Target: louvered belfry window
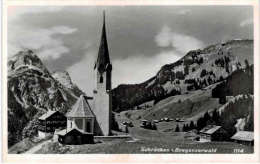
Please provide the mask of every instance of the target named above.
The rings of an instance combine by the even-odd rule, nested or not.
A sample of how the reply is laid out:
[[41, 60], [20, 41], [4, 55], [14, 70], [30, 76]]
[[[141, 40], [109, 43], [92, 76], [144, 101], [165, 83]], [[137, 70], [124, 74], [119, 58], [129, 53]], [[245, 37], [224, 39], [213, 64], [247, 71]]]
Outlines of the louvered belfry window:
[[100, 83], [103, 83], [103, 76], [101, 74], [100, 79]]

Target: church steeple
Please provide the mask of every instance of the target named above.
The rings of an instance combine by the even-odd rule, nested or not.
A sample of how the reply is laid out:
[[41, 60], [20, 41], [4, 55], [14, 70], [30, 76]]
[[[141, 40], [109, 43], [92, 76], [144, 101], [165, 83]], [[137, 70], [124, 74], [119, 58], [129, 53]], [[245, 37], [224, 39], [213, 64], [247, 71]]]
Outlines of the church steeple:
[[97, 69], [101, 74], [106, 71], [111, 67], [109, 55], [107, 40], [106, 32], [105, 17], [105, 11], [103, 11], [103, 24], [101, 37], [99, 49], [98, 54], [97, 61], [96, 61], [94, 69], [98, 68]]
[[96, 80], [96, 87], [93, 93], [94, 93], [94, 110], [93, 110], [96, 117], [96, 120], [98, 124], [98, 129], [101, 129], [96, 133], [99, 135], [103, 135], [107, 136], [111, 134], [111, 129], [112, 97], [111, 91], [112, 77], [112, 65], [110, 61], [109, 56], [108, 46], [106, 33], [105, 14], [104, 12], [103, 15], [103, 24], [101, 37], [99, 49], [97, 58], [94, 69], [96, 74], [95, 76]]

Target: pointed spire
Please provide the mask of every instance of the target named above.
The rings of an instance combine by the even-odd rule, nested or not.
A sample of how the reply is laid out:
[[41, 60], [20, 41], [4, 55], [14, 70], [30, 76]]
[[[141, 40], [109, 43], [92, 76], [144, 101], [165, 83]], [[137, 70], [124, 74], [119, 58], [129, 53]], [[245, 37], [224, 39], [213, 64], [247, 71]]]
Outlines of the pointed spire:
[[107, 67], [110, 63], [109, 53], [108, 48], [106, 32], [105, 19], [105, 11], [103, 11], [103, 24], [101, 37], [99, 49], [97, 60], [95, 64], [94, 70], [96, 67], [100, 73], [104, 73], [102, 72], [106, 71]]
[[105, 24], [105, 10], [103, 10], [103, 27]]

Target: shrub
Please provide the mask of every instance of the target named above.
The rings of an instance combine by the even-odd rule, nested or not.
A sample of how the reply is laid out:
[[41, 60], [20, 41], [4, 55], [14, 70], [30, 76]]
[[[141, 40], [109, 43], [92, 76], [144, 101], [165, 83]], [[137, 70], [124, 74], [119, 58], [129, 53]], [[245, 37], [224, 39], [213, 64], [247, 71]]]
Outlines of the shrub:
[[207, 72], [204, 68], [201, 72], [200, 76], [201, 78], [205, 76], [206, 74], [207, 76]]
[[203, 63], [203, 59], [204, 58], [200, 57], [197, 62], [199, 65]]
[[176, 78], [182, 80], [186, 79], [185, 78], [185, 77], [182, 71], [177, 71], [176, 74]]
[[184, 70], [184, 74], [187, 75], [189, 74], [189, 65], [185, 65]]
[[193, 85], [189, 85], [188, 87], [187, 85], [187, 90], [189, 91], [193, 90], [194, 86], [193, 88]]

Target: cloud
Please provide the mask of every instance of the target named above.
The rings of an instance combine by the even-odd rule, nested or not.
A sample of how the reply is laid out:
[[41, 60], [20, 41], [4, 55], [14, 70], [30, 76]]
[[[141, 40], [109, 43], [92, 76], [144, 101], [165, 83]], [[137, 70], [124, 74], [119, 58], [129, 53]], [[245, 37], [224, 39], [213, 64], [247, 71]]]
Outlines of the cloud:
[[76, 28], [72, 28], [65, 26], [57, 26], [46, 29], [37, 29], [31, 30], [25, 27], [13, 26], [9, 26], [8, 33], [8, 55], [11, 56], [13, 55], [22, 49], [26, 48], [34, 50], [38, 54], [41, 59], [55, 59], [60, 58], [62, 54], [67, 53], [69, 52], [69, 48], [65, 46], [62, 40], [54, 37], [54, 35], [66, 35], [74, 33], [74, 32], [78, 30]]
[[[113, 88], [121, 84], [134, 84], [142, 82], [147, 80], [152, 77], [156, 75], [156, 74], [163, 65], [177, 61], [180, 57], [179, 53], [175, 51], [163, 51], [152, 58], [148, 56], [142, 55], [138, 55], [140, 56], [134, 55], [129, 57], [125, 59], [118, 59], [113, 61], [112, 66], [113, 64], [112, 77], [112, 86]], [[86, 94], [91, 96], [93, 94], [93, 90], [95, 86], [95, 72], [93, 68], [96, 57], [97, 52], [93, 51], [87, 51], [85, 56], [80, 62], [76, 63], [68, 68], [67, 70], [72, 78], [74, 83], [80, 87]]]
[[93, 93], [95, 79], [93, 78], [95, 77], [94, 70], [94, 65], [97, 53], [95, 51], [89, 50], [91, 51], [87, 51], [84, 58], [79, 62], [74, 64], [67, 69], [70, 75], [73, 80], [73, 84], [74, 83], [88, 95], [91, 96]]
[[49, 13], [58, 12], [62, 10], [64, 8], [61, 6], [52, 6], [44, 7], [46, 6], [42, 7], [39, 6], [35, 7], [36, 6], [31, 7], [27, 6], [26, 7], [22, 6], [24, 7], [18, 6], [9, 6], [8, 9], [8, 19], [9, 23], [11, 21], [17, 20], [16, 19], [25, 14], [33, 14], [44, 13], [48, 12]]
[[176, 49], [178, 51], [182, 53], [186, 53], [191, 50], [196, 49], [202, 48], [204, 47], [204, 43], [201, 41], [192, 36], [187, 35], [179, 33], [172, 32], [172, 31], [167, 25], [163, 26], [161, 30], [155, 37], [155, 41], [159, 47], [172, 47]]
[[[138, 83], [147, 79], [155, 75], [158, 70], [165, 64], [173, 62], [192, 49], [202, 48], [207, 45], [220, 42], [224, 36], [231, 38], [253, 38], [253, 29], [252, 24], [245, 26], [251, 28], [242, 28], [238, 25], [246, 18], [253, 17], [251, 7], [210, 6], [158, 6], [154, 7], [148, 6], [139, 7], [133, 6], [124, 7], [106, 6], [107, 22], [107, 28], [108, 42], [113, 68], [113, 86], [123, 83]], [[102, 24], [102, 10], [104, 6], [100, 7], [94, 6], [83, 6], [53, 7], [22, 6], [8, 8], [8, 55], [27, 47], [36, 49], [45, 64], [50, 71], [61, 70], [71, 70], [74, 82], [91, 94], [92, 90], [89, 83], [93, 74], [93, 65], [87, 63], [96, 59], [92, 56], [97, 53], [89, 49], [98, 49]]]
[[120, 84], [124, 83], [125, 84], [133, 84], [143, 82], [156, 75], [156, 74], [160, 69], [163, 65], [175, 62], [176, 61], [180, 58], [180, 54], [179, 53], [173, 50], [171, 51], [163, 51], [153, 57], [150, 57], [146, 55], [140, 55], [138, 56], [134, 55], [131, 57], [125, 59], [119, 60], [115, 60], [113, 63], [113, 86], [115, 87]]
[[251, 18], [247, 19], [246, 19], [240, 22], [240, 26], [243, 27], [253, 24], [253, 19]]

